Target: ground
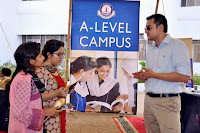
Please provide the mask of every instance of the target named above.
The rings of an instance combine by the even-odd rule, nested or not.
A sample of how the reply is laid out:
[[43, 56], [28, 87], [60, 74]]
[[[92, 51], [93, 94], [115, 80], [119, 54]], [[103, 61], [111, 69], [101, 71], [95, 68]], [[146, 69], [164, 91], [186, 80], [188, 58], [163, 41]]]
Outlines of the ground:
[[144, 92], [138, 92], [138, 100], [137, 115], [126, 115], [122, 114], [104, 113], [98, 113], [80, 112], [71, 112], [68, 116], [69, 121], [70, 119], [70, 123], [68, 123], [68, 133], [120, 133], [120, 132], [116, 124], [112, 118], [115, 117], [122, 116], [120, 115], [126, 116], [139, 117], [143, 117], [143, 113], [144, 107], [143, 109], [144, 103]]

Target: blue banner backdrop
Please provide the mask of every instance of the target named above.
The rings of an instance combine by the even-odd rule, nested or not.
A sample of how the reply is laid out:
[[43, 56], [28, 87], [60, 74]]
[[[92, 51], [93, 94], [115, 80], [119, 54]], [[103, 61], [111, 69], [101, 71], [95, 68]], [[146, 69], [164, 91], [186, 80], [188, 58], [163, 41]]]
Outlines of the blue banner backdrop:
[[[73, 0], [72, 7], [71, 53], [70, 80], [70, 84], [78, 83], [76, 82], [84, 72], [86, 76], [79, 83], [75, 85], [73, 93], [70, 96], [70, 100], [74, 107], [73, 109], [79, 111], [114, 112], [136, 114], [137, 108], [137, 79], [131, 78], [133, 73], [138, 71], [138, 57], [139, 35], [139, 1], [111, 0]], [[95, 63], [99, 64], [97, 68], [91, 66]], [[95, 61], [92, 64], [91, 60]]]
[[139, 35], [139, 1], [135, 1], [113, 0], [73, 0], [72, 9], [72, 27], [71, 50], [92, 50], [99, 51], [97, 50], [110, 51], [138, 51]]

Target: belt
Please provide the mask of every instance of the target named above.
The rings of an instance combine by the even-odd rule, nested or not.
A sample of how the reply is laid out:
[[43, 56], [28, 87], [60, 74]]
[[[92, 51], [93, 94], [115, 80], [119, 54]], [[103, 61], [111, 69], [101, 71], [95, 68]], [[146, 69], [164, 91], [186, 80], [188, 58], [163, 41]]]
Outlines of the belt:
[[147, 96], [154, 97], [170, 97], [179, 96], [179, 94], [156, 94], [149, 92], [145, 94], [149, 95]]

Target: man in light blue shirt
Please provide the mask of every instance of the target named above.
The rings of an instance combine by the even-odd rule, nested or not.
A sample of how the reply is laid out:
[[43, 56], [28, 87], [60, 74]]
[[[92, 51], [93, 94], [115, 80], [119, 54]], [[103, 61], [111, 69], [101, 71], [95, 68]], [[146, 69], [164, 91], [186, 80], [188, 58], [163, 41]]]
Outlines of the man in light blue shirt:
[[182, 41], [175, 39], [171, 38], [171, 37], [167, 32], [167, 21], [164, 15], [159, 14], [155, 14], [147, 17], [147, 21], [145, 31], [147, 35], [148, 39], [155, 42], [149, 46], [147, 54], [146, 64], [146, 68], [143, 68], [143, 71], [138, 72], [134, 73], [134, 77], [141, 80], [145, 81], [145, 93], [146, 91], [144, 106], [144, 112], [145, 126], [147, 133], [180, 133], [181, 131], [180, 118], [180, 114], [181, 106], [179, 93], [181, 93], [184, 87], [184, 82], [187, 82], [190, 76], [191, 69], [190, 68], [189, 51], [186, 45]]

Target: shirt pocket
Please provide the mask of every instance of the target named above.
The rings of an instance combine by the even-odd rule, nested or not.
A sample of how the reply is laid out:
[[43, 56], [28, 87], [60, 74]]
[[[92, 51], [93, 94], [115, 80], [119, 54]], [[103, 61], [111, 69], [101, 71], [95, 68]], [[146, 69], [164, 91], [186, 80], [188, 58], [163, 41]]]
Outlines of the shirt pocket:
[[172, 65], [173, 67], [171, 57], [168, 55], [163, 53], [159, 55], [157, 61], [157, 68], [158, 72], [163, 73], [167, 73], [172, 71], [173, 68]]

